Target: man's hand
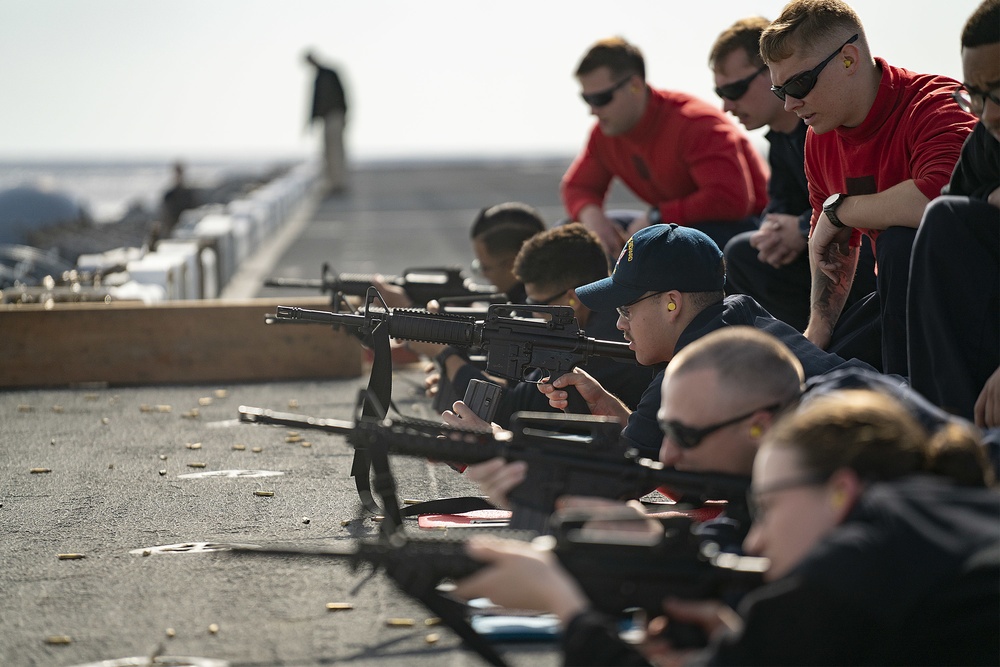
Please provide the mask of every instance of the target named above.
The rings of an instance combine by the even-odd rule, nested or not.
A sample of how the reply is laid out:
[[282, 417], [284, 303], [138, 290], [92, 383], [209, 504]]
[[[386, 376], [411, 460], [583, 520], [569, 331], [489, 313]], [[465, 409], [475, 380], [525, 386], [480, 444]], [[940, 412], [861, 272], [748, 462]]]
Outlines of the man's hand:
[[550, 382], [542, 382], [537, 385], [538, 389], [547, 396], [551, 407], [562, 410], [567, 408], [569, 404], [567, 388], [573, 386], [579, 392], [593, 415], [616, 417], [620, 419], [623, 423], [628, 419], [629, 411], [619, 400], [605, 390], [597, 380], [579, 368], [575, 368], [571, 371]]
[[495, 458], [481, 463], [469, 465], [464, 472], [466, 477], [477, 483], [482, 491], [493, 505], [503, 508], [510, 509], [508, 497], [509, 492], [523, 482], [527, 473], [527, 463], [523, 461], [508, 462], [501, 458]]
[[803, 333], [804, 337], [821, 350], [826, 350], [832, 340], [832, 333], [833, 327], [825, 322], [815, 323], [811, 320]]
[[440, 388], [441, 375], [435, 364], [431, 363], [425, 367], [426, 374], [424, 381], [424, 391], [426, 396], [433, 398], [439, 392]]
[[820, 215], [809, 239], [808, 244], [811, 262], [811, 266], [817, 267], [832, 281], [837, 285], [843, 275], [850, 258], [849, 240], [853, 232], [851, 228], [839, 228], [833, 225], [824, 213]]
[[497, 424], [493, 423], [489, 423], [477, 416], [474, 411], [470, 408], [462, 401], [456, 401], [452, 407], [452, 411], [444, 411], [441, 416], [443, 421], [448, 425], [459, 428], [481, 430], [492, 430], [495, 435], [504, 430]]
[[775, 268], [780, 268], [792, 262], [806, 250], [807, 242], [799, 227], [798, 217], [786, 214], [769, 214], [764, 219], [759, 230], [750, 237], [750, 245], [758, 250], [758, 260]]
[[663, 532], [662, 523], [648, 516], [643, 506], [638, 500], [620, 501], [588, 496], [563, 496], [556, 500], [556, 511], [575, 510], [592, 511], [595, 517], [585, 523], [584, 529], [648, 534], [652, 536], [661, 536]]
[[462, 599], [487, 598], [500, 606], [516, 609], [529, 609], [557, 614], [563, 625], [588, 607], [587, 599], [574, 579], [565, 571], [551, 552], [538, 549], [530, 543], [514, 540], [503, 540], [487, 536], [473, 536], [468, 543], [465, 551], [474, 559], [491, 565], [458, 582], [452, 594]]
[[390, 308], [408, 308], [414, 305], [402, 287], [386, 283], [383, 275], [377, 273], [372, 280], [372, 284], [382, 296], [386, 306]]
[[617, 257], [628, 238], [620, 227], [606, 216], [601, 208], [593, 204], [589, 204], [579, 211], [578, 221], [598, 236], [607, 254], [612, 257]]
[[974, 406], [974, 420], [977, 427], [984, 428], [1000, 427], [1000, 368], [997, 368], [987, 380]]
[[696, 651], [690, 650], [678, 650], [661, 637], [672, 621], [696, 625], [702, 628], [709, 637], [716, 632], [724, 628], [734, 632], [740, 632], [743, 626], [742, 620], [734, 610], [720, 602], [712, 600], [690, 601], [671, 598], [663, 602], [667, 617], [657, 617], [650, 622], [647, 631], [647, 638], [641, 647], [642, 652], [650, 663], [659, 667], [677, 667], [684, 664], [687, 658]]

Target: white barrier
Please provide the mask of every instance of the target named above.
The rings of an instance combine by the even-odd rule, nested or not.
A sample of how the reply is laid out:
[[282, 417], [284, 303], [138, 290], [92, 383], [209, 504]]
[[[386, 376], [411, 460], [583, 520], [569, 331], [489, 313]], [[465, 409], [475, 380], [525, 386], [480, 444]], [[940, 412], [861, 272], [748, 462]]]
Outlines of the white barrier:
[[162, 287], [168, 300], [177, 300], [186, 298], [186, 291], [187, 271], [184, 257], [178, 254], [164, 253], [150, 253], [139, 259], [128, 262], [126, 270], [133, 281], [142, 284], [150, 284]]
[[206, 298], [203, 289], [203, 268], [200, 256], [203, 246], [195, 240], [163, 239], [157, 245], [155, 254], [175, 254], [183, 260], [185, 267], [184, 296], [180, 298], [191, 299], [201, 299]]
[[[229, 202], [226, 206], [212, 204], [183, 212], [171, 238], [161, 240], [155, 250], [139, 258], [128, 256], [127, 268], [131, 282], [160, 286], [166, 299], [189, 299], [214, 298], [219, 295], [242, 263], [271, 238], [310, 193], [320, 173], [318, 162], [303, 162], [290, 169], [286, 173], [255, 190], [246, 197]], [[91, 260], [96, 264], [103, 259], [98, 256]]]

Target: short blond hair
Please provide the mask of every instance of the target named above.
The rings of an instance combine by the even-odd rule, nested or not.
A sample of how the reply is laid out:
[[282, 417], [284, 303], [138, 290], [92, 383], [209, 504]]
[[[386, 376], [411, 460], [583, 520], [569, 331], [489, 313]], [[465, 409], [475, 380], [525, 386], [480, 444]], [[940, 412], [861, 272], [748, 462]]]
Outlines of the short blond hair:
[[839, 0], [792, 0], [781, 13], [762, 33], [759, 44], [760, 54], [765, 63], [780, 62], [799, 52], [812, 53], [826, 51], [828, 42], [843, 41], [855, 33], [859, 34], [858, 48], [867, 53], [868, 47], [863, 27], [859, 17], [850, 6]]
[[750, 396], [757, 400], [761, 398], [784, 405], [794, 402], [802, 392], [804, 373], [801, 363], [784, 343], [772, 335], [749, 326], [728, 326], [710, 333], [686, 346], [673, 357], [666, 370], [667, 376], [677, 376], [694, 371], [707, 369], [714, 371], [725, 391], [733, 396]]

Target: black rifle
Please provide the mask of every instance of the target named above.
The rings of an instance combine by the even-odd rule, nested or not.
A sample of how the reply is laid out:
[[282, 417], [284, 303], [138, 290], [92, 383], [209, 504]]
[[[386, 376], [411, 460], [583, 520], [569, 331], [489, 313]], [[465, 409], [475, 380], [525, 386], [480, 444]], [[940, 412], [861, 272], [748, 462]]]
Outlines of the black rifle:
[[[636, 609], [644, 611], [648, 618], [662, 615], [662, 601], [668, 597], [735, 600], [738, 595], [760, 585], [769, 560], [721, 552], [716, 543], [697, 536], [686, 516], [663, 520], [664, 532], [659, 535], [590, 530], [581, 526], [590, 515], [578, 514], [560, 523], [555, 535], [538, 537], [532, 542], [537, 548], [550, 549], [565, 569], [577, 582], [597, 610], [620, 617]], [[307, 555], [347, 559], [355, 570], [365, 563], [384, 570], [404, 592], [422, 602], [491, 665], [506, 664], [494, 648], [467, 623], [465, 605], [440, 593], [438, 586], [445, 580], [461, 580], [486, 566], [465, 554], [465, 541], [445, 535], [407, 536], [402, 530], [380, 541], [360, 541], [354, 549], [309, 548], [293, 545], [227, 545], [235, 552], [283, 555]], [[670, 622], [667, 636], [675, 646], [704, 646], [707, 640], [700, 628]], [[525, 540], [531, 535], [520, 531], [494, 531], [489, 534]]]
[[[412, 418], [385, 419], [379, 420], [358, 417], [355, 423], [260, 410], [240, 406], [240, 420], [247, 422], [282, 425], [346, 435], [350, 445], [380, 454], [397, 454], [456, 464], [475, 464], [497, 457], [528, 463], [527, 478], [508, 494], [513, 507], [511, 527], [542, 532], [555, 508], [556, 499], [563, 495], [587, 495], [620, 500], [640, 497], [661, 486], [681, 494], [687, 502], [702, 503], [709, 500], [727, 500], [727, 513], [740, 524], [747, 525], [746, 498], [749, 485], [749, 477], [716, 473], [696, 473], [679, 471], [620, 447], [619, 421], [608, 417], [522, 412], [514, 414], [510, 433], [498, 437], [490, 432], [449, 427], [437, 422]], [[395, 494], [395, 489], [384, 488], [383, 497]]]
[[[385, 283], [403, 288], [412, 303], [422, 308], [431, 300], [448, 303], [470, 303], [476, 301], [505, 302], [508, 298], [492, 285], [480, 285], [465, 276], [459, 267], [430, 267], [407, 269], [400, 276], [388, 275], [382, 277]], [[374, 274], [337, 273], [331, 270], [328, 263], [322, 265], [322, 277], [318, 279], [271, 278], [264, 282], [266, 287], [317, 289], [323, 294], [354, 296], [365, 296], [369, 287], [373, 286]]]
[[546, 316], [538, 319], [510, 316], [510, 306], [495, 304], [488, 307], [485, 319], [477, 320], [472, 317], [446, 313], [434, 313], [417, 309], [380, 309], [372, 306], [377, 293], [371, 290], [363, 315], [313, 310], [277, 305], [275, 321], [299, 321], [348, 327], [371, 333], [384, 324], [391, 338], [427, 342], [483, 350], [486, 356], [486, 373], [516, 381], [523, 381], [532, 370], [539, 369], [553, 379], [588, 361], [592, 357], [607, 357], [636, 364], [634, 353], [625, 342], [604, 341], [585, 336], [570, 306], [531, 306], [532, 311]]
[[[392, 376], [390, 337], [482, 349], [486, 356], [486, 373], [521, 382], [533, 369], [541, 369], [542, 375], [554, 378], [587, 361], [592, 356], [605, 356], [635, 363], [635, 356], [626, 343], [597, 340], [586, 336], [579, 326], [572, 308], [564, 306], [532, 306], [532, 310], [540, 313], [548, 319], [528, 319], [512, 316], [509, 306], [495, 304], [490, 306], [484, 319], [445, 313], [433, 313], [417, 309], [388, 309], [375, 288], [368, 288], [363, 314], [309, 310], [278, 305], [275, 315], [265, 317], [266, 322], [306, 322], [348, 327], [375, 351], [368, 389], [373, 400], [366, 403], [364, 416], [383, 418], [391, 401]], [[372, 494], [369, 479], [372, 463], [366, 448], [357, 447], [351, 471], [363, 505], [369, 512], [378, 513], [380, 509]], [[569, 395], [569, 411], [586, 414], [590, 411], [578, 391], [570, 390]], [[376, 307], [376, 300], [384, 307]]]

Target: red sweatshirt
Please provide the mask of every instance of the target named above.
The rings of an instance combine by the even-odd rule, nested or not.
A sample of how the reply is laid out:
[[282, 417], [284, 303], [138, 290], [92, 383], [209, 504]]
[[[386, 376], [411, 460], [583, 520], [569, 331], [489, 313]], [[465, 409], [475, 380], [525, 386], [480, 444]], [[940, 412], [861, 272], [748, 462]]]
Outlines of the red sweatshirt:
[[[841, 127], [817, 136], [810, 127], [806, 138], [805, 165], [813, 214], [810, 227], [815, 226], [825, 200], [833, 193], [874, 194], [911, 179], [922, 193], [930, 199], [937, 197], [948, 182], [959, 157], [963, 143], [977, 121], [975, 117], [961, 110], [950, 96], [958, 81], [943, 76], [919, 74], [889, 65], [882, 58], [875, 58], [882, 69], [882, 78], [875, 102], [861, 125], [853, 128]], [[860, 245], [860, 233], [868, 234], [874, 243], [879, 230], [859, 230], [852, 236], [852, 245]]]
[[644, 114], [636, 126], [623, 135], [608, 138], [595, 124], [585, 148], [562, 177], [561, 192], [566, 210], [574, 220], [586, 204], [602, 206], [612, 179], [618, 176], [641, 200], [659, 208], [664, 223], [675, 222], [682, 225], [711, 221], [738, 221], [761, 212], [767, 202], [768, 167], [743, 133], [718, 109], [699, 99], [684, 93], [649, 88], [649, 98]]

